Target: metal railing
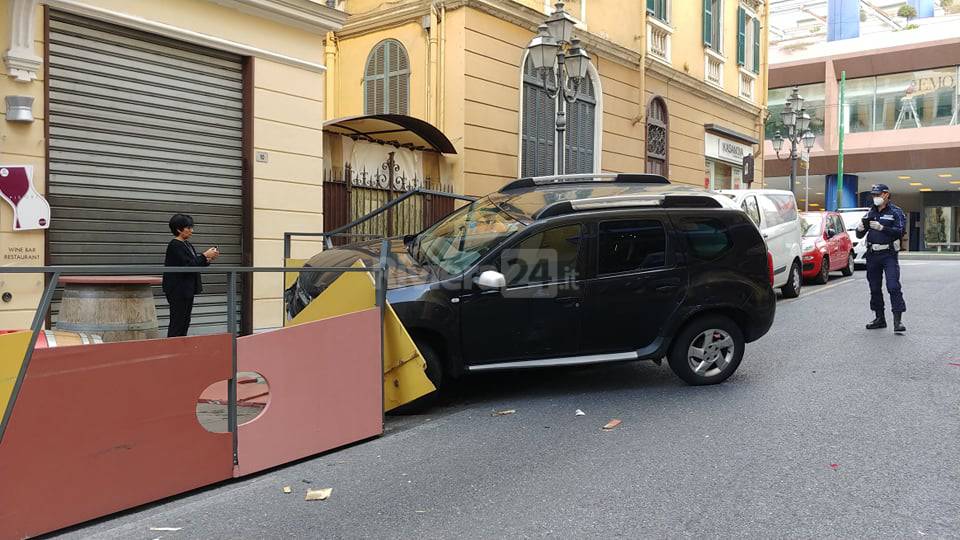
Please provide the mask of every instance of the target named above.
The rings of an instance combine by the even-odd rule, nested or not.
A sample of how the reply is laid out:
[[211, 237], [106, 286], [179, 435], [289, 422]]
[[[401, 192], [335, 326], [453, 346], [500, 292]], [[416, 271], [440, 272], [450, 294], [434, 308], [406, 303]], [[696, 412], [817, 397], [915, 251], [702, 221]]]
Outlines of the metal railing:
[[[229, 278], [227, 299], [228, 321], [228, 331], [231, 336], [231, 377], [228, 382], [228, 430], [233, 436], [233, 458], [236, 465], [238, 444], [237, 431], [237, 343], [238, 331], [237, 308], [237, 279], [238, 274], [271, 272], [284, 274], [300, 270], [286, 267], [246, 267], [238, 266], [210, 267], [175, 267], [128, 265], [88, 265], [84, 266], [0, 266], [0, 274], [43, 274], [49, 277], [30, 327], [31, 336], [7, 406], [0, 421], [0, 442], [4, 435], [26, 375], [39, 334], [42, 330], [54, 296], [54, 292], [62, 275], [134, 275], [174, 273], [227, 274]], [[360, 272], [374, 274], [376, 287], [376, 306], [380, 311], [381, 349], [381, 365], [383, 360], [384, 307], [386, 302], [388, 242], [384, 239], [378, 266], [374, 267], [319, 267], [310, 269], [319, 272]], [[381, 387], [381, 411], [383, 397]], [[285, 246], [288, 237], [285, 233]]]

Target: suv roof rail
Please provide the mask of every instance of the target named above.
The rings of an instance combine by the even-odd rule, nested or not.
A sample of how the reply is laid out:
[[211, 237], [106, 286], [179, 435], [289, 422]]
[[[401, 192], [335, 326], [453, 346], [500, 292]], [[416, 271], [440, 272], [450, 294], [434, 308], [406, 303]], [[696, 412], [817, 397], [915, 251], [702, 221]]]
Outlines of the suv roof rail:
[[512, 181], [500, 189], [500, 193], [523, 188], [560, 184], [572, 184], [602, 182], [648, 184], [670, 184], [669, 180], [660, 175], [633, 173], [579, 173], [573, 174], [527, 177]]
[[605, 210], [627, 208], [657, 207], [664, 208], [723, 208], [722, 204], [715, 198], [707, 194], [654, 194], [647, 194], [643, 195], [621, 195], [561, 201], [550, 204], [535, 214], [534, 219], [540, 219], [582, 211], [597, 210]]

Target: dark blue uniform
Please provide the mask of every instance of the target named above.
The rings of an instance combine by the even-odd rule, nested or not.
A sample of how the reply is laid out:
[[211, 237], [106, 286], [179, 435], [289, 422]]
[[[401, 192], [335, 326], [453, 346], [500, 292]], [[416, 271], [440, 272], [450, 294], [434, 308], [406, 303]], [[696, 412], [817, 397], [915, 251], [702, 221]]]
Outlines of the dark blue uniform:
[[[874, 205], [866, 216], [866, 221], [877, 221], [883, 226], [883, 230], [876, 230], [868, 226], [862, 231], [858, 229], [856, 234], [859, 239], [866, 236], [867, 248], [866, 256], [867, 274], [871, 294], [870, 307], [874, 312], [882, 314], [884, 310], [884, 301], [882, 291], [882, 282], [884, 274], [886, 275], [887, 288], [892, 306], [892, 313], [897, 314], [905, 312], [906, 308], [901, 289], [899, 264], [897, 250], [893, 248], [893, 243], [900, 240], [906, 227], [906, 220], [903, 210], [889, 201], [882, 211]], [[873, 250], [873, 245], [887, 245], [887, 249]]]

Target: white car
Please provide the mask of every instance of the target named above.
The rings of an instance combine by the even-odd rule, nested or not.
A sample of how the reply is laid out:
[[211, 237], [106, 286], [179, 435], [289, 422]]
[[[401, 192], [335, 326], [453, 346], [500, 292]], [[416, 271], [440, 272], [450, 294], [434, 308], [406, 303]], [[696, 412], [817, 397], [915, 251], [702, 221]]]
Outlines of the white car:
[[871, 208], [867, 208], [861, 207], [859, 208], [846, 208], [837, 210], [840, 214], [846, 229], [853, 243], [855, 257], [854, 261], [855, 267], [865, 267], [866, 263], [865, 257], [866, 251], [866, 244], [865, 239], [858, 239], [856, 236], [856, 230], [862, 219]]
[[767, 248], [773, 259], [774, 288], [780, 288], [784, 297], [791, 298], [799, 296], [802, 283], [802, 230], [795, 197], [792, 192], [784, 190], [756, 189], [738, 189], [734, 190], [721, 190], [720, 193], [726, 195], [742, 208], [757, 226], [766, 242]]

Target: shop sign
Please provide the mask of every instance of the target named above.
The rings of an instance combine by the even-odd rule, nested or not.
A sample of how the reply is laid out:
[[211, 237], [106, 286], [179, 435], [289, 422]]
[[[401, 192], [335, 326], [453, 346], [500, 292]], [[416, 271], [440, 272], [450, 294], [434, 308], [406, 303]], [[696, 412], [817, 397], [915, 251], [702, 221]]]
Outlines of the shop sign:
[[50, 226], [51, 213], [49, 204], [39, 193], [35, 188], [33, 182], [33, 166], [10, 166], [0, 165], [0, 197], [13, 208], [13, 231], [46, 229]]
[[724, 160], [742, 167], [744, 157], [753, 154], [752, 146], [736, 142], [732, 140], [720, 137], [708, 132], [705, 136], [705, 153], [707, 157]]

